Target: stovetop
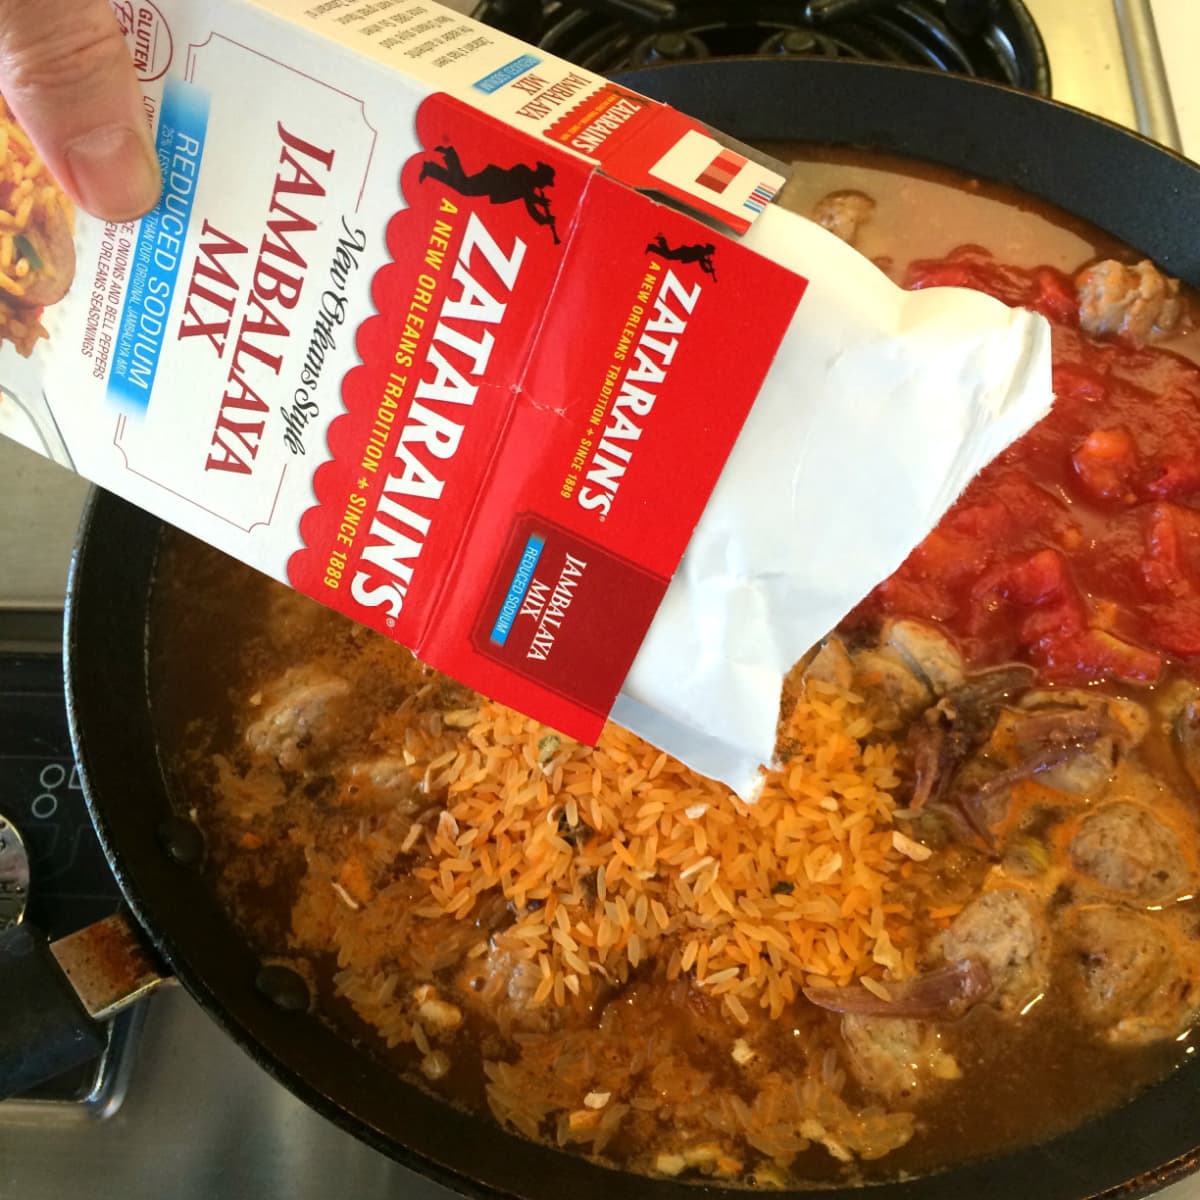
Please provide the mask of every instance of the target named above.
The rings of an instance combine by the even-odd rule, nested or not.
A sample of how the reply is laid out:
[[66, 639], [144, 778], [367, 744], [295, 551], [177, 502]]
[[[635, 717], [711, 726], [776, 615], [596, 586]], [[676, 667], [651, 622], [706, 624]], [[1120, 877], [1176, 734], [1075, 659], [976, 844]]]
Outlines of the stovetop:
[[[0, 1104], [0, 1198], [58, 1200], [85, 1185], [94, 1200], [212, 1200], [397, 1196], [449, 1200], [451, 1193], [394, 1164], [333, 1126], [286, 1092], [221, 1033], [182, 990], [171, 986], [114, 1023], [104, 1062], [29, 1097]], [[56, 935], [111, 911], [117, 898], [88, 825], [66, 738], [56, 650], [67, 565], [86, 485], [0, 438], [0, 767], [0, 813], [16, 822], [32, 851], [31, 918]], [[1023, 86], [1041, 87], [1038, 62], [1045, 62], [1054, 97], [1199, 154], [1200, 130], [1181, 140], [1153, 18], [1179, 40], [1191, 21], [1200, 27], [1200, 4], [1186, 0], [999, 0], [1030, 15], [1046, 58], [955, 32], [972, 56], [970, 70], [990, 78], [1015, 70]], [[460, 11], [508, 6], [526, 17], [537, 8], [543, 25], [532, 32], [560, 54], [573, 44], [597, 70], [698, 52], [720, 51], [723, 36], [702, 28], [712, 12], [738, 13], [742, 50], [843, 54], [865, 35], [885, 59], [926, 54], [905, 0], [880, 28], [875, 16], [845, 17], [845, 0], [814, 0], [843, 10], [840, 20], [812, 29], [816, 47], [798, 43], [790, 14], [806, 6], [799, 0], [745, 0], [591, 0], [582, 17], [550, 0], [450, 0]], [[1188, 80], [1189, 62], [1172, 44], [1167, 55], [1182, 105], [1185, 83], [1200, 127], [1200, 85]], [[610, 14], [618, 4], [639, 14], [632, 32], [613, 36]], [[1200, 1179], [1185, 1181], [1162, 1193], [1163, 1200], [1200, 1200]], [[991, 0], [933, 0], [936, 6], [983, 11]], [[958, 51], [935, 40], [935, 52], [953, 57]]]
[[963, 73], [1049, 95], [1051, 82], [1046, 47], [1023, 0], [900, 0], [744, 0], [732, 7], [724, 0], [589, 0], [584, 4], [547, 0], [478, 0], [474, 15], [561, 57], [606, 74], [643, 66], [735, 55], [762, 55], [776, 57], [864, 58]]
[[[56, 646], [59, 622], [52, 613], [31, 630], [28, 618], [19, 624], [12, 613], [0, 617], [0, 668], [0, 817], [17, 830], [27, 853], [30, 883], [18, 883], [24, 918], [54, 940], [110, 915], [120, 907], [120, 894], [90, 824], [70, 746], [63, 700], [61, 658]], [[120, 1105], [143, 1014], [132, 1010], [109, 1023], [107, 1048], [99, 1062], [81, 1067], [41, 1086], [6, 1108], [10, 1117], [23, 1107], [29, 1117], [55, 1110], [88, 1117], [103, 1116]], [[0, 919], [12, 919], [7, 911]]]

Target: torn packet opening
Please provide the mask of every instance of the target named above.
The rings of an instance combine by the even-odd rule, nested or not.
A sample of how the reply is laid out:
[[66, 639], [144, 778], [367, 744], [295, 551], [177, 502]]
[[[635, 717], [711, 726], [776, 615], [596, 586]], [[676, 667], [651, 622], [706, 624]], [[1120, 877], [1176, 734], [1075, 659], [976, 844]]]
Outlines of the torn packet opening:
[[826, 230], [787, 211], [770, 208], [741, 243], [806, 276], [807, 290], [613, 709], [612, 718], [745, 797], [754, 795], [761, 765], [772, 760], [783, 677], [802, 656], [904, 561], [980, 469], [1048, 412], [1052, 399], [1049, 325], [1040, 315], [1008, 307], [984, 294], [955, 288], [904, 292], [867, 260]]

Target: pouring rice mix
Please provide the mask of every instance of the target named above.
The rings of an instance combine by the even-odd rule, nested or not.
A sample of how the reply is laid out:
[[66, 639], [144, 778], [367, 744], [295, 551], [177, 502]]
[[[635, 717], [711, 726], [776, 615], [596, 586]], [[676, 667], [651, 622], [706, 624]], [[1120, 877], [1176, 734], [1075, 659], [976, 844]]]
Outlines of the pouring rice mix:
[[[157, 592], [152, 657], [156, 720], [179, 795], [206, 833], [213, 884], [258, 953], [305, 975], [320, 1014], [450, 1101], [489, 1111], [511, 1129], [634, 1171], [779, 1187], [916, 1173], [1047, 1136], [1123, 1099], [1181, 1061], [1200, 1006], [1199, 643], [1191, 611], [1200, 611], [1199, 375], [1189, 296], [1098, 236], [1076, 279], [1051, 266], [1002, 264], [977, 246], [894, 270], [907, 283], [962, 282], [1039, 309], [1054, 323], [1057, 403], [1051, 415], [982, 474], [910, 560], [791, 674], [782, 696], [777, 763], [751, 805], [612, 724], [590, 750], [440, 677], [394, 645], [180, 536], [168, 540]], [[899, 253], [879, 232], [917, 226], [924, 211], [981, 213], [988, 190], [858, 168], [848, 160], [807, 164], [803, 179], [832, 193], [839, 232], [873, 254]], [[1046, 223], [1049, 260], [1079, 237]]]

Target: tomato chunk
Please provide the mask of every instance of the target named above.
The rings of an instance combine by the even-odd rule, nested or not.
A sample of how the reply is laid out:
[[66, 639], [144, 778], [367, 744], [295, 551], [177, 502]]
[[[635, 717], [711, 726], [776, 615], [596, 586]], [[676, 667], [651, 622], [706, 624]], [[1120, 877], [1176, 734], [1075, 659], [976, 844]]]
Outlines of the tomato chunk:
[[1186, 498], [1200, 491], [1200, 450], [1194, 455], [1174, 455], [1162, 457], [1155, 465], [1157, 474], [1145, 485], [1145, 490], [1150, 496], [1166, 498]]
[[1181, 596], [1184, 592], [1200, 590], [1200, 512], [1164, 502], [1153, 507], [1148, 514], [1144, 537], [1146, 552], [1142, 565], [1143, 576], [1149, 589], [1155, 593], [1172, 593]]
[[1032, 306], [1052, 320], [1067, 323], [1076, 319], [1079, 303], [1077, 293], [1072, 281], [1060, 272], [1043, 266], [1036, 273], [1037, 292], [1032, 301]]
[[1133, 502], [1132, 486], [1138, 467], [1137, 451], [1133, 438], [1126, 429], [1094, 429], [1072, 455], [1072, 462], [1076, 473], [1084, 488], [1096, 498], [1106, 500], [1126, 498]]
[[1150, 624], [1155, 632], [1156, 641], [1167, 652], [1184, 657], [1200, 656], [1200, 594], [1193, 590], [1182, 596], [1177, 597], [1169, 604], [1152, 607], [1149, 611]]
[[1094, 680], [1113, 678], [1130, 682], [1155, 683], [1163, 670], [1163, 657], [1158, 653], [1122, 640], [1103, 630], [1089, 629], [1075, 636], [1049, 639], [1038, 647], [1031, 657], [1043, 667], [1043, 672], [1050, 680], [1071, 681], [1081, 676]]
[[1005, 618], [1000, 601], [1028, 611], [1015, 613], [1017, 639], [1020, 646], [1031, 647], [1050, 637], [1062, 638], [1081, 632], [1087, 625], [1086, 607], [1070, 576], [1066, 561], [1057, 550], [1045, 549], [1023, 559], [1005, 561], [981, 577], [971, 593], [976, 617], [970, 632], [984, 634], [989, 624]]

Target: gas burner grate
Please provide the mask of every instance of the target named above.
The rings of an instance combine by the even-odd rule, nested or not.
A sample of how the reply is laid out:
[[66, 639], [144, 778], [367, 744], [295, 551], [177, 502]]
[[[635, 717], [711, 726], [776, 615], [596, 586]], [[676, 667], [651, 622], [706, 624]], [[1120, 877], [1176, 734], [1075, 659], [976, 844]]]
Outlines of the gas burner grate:
[[1035, 24], [1021, 0], [909, 0], [899, 3], [882, 0], [747, 0], [734, 6], [723, 0], [480, 0], [474, 16], [567, 60], [604, 74], [652, 64], [734, 56], [810, 56], [900, 63], [990, 80], [1050, 95], [1050, 74], [1046, 51]]

